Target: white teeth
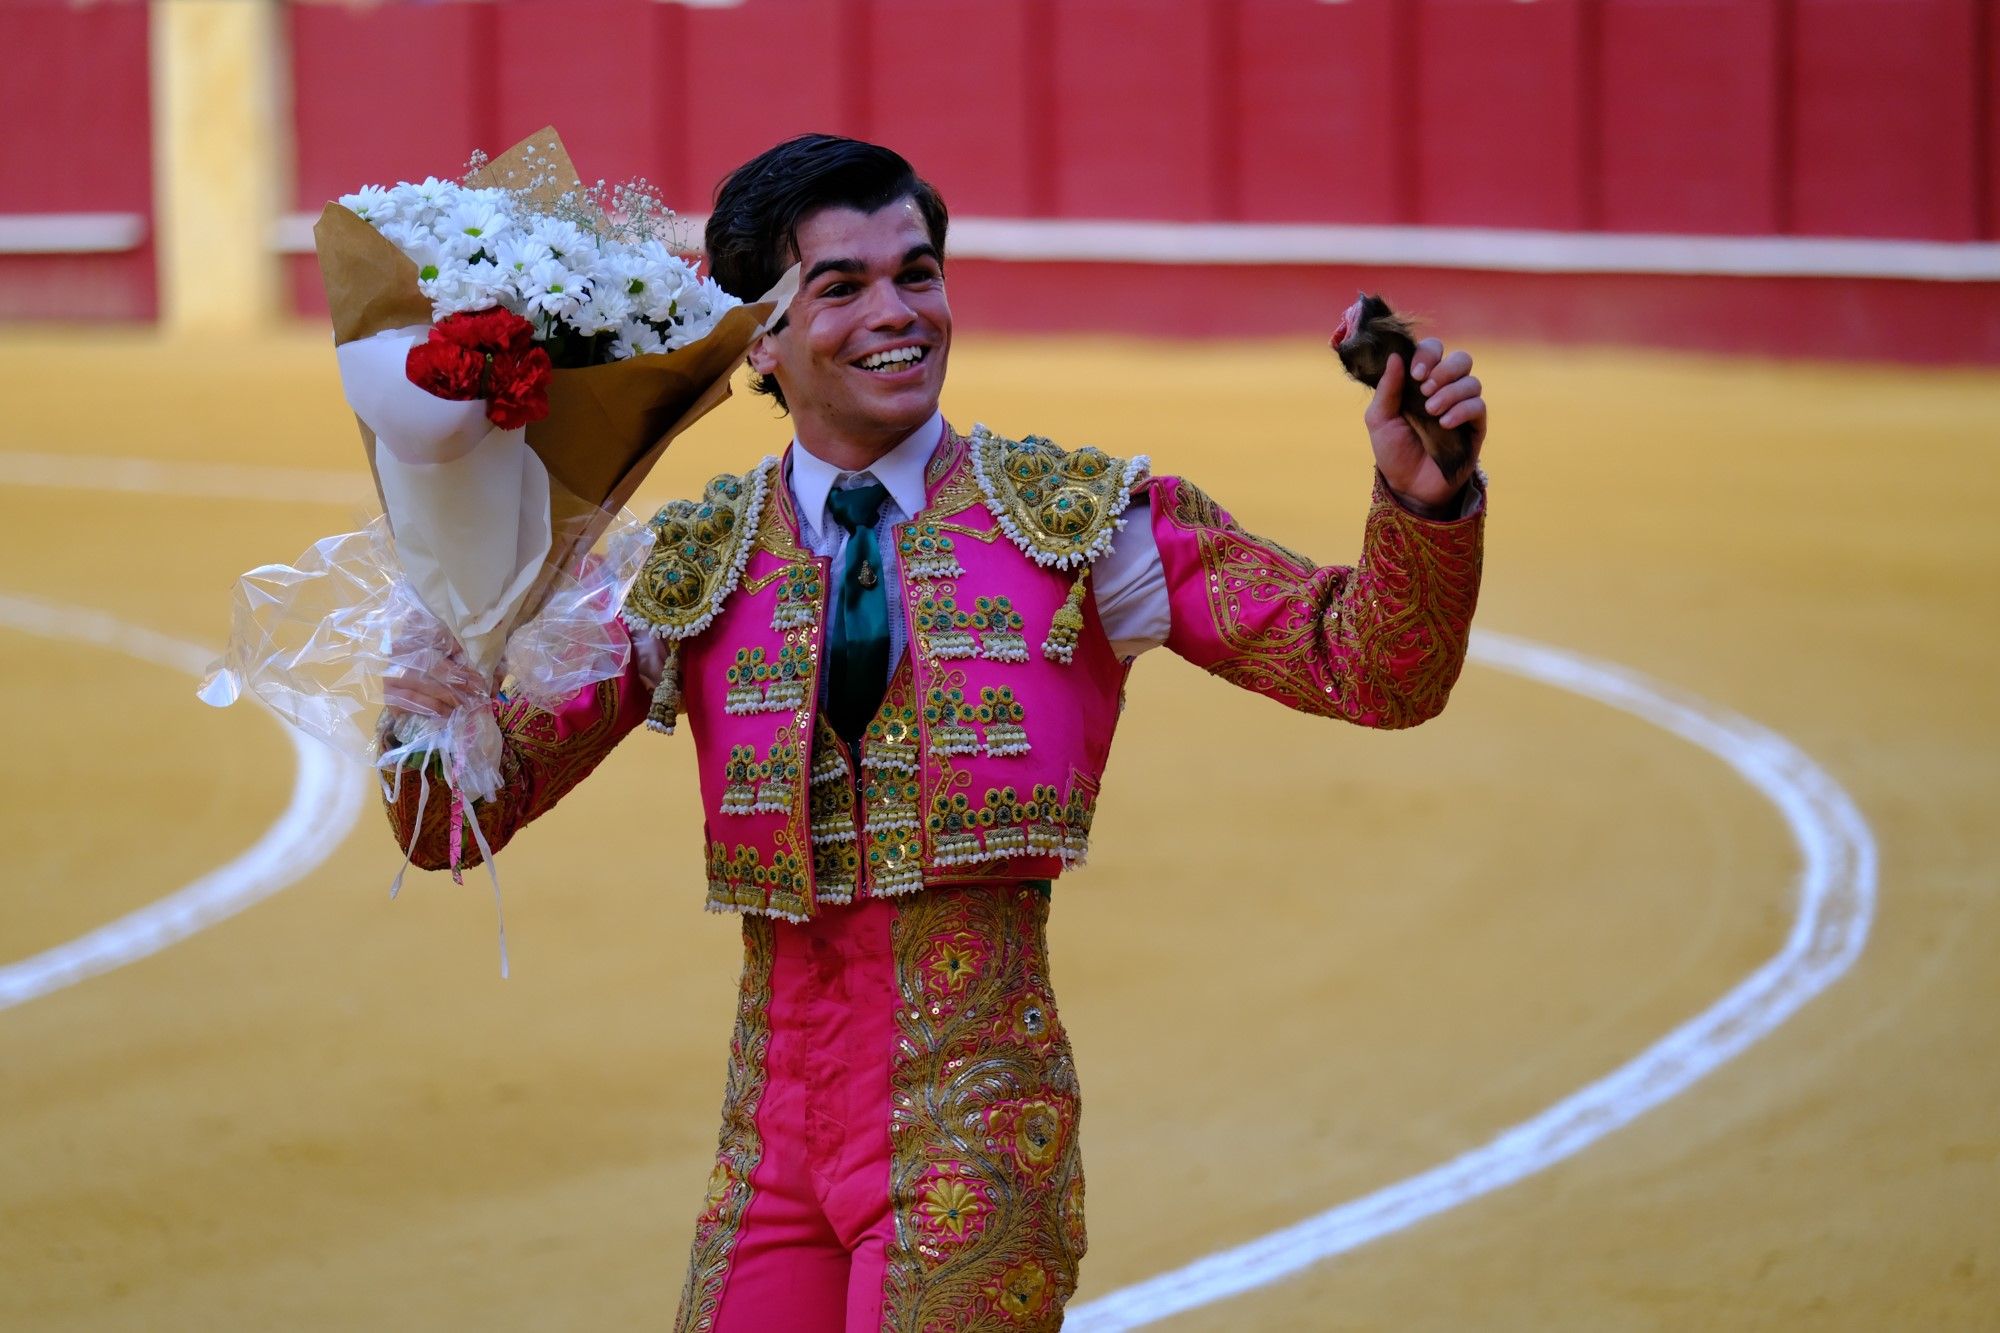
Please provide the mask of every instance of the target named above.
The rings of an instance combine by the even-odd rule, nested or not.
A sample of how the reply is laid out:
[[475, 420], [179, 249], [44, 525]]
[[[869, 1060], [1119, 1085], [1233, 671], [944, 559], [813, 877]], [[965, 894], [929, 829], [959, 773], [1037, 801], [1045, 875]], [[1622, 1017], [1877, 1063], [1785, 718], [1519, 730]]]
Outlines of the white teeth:
[[906, 347], [874, 354], [864, 359], [859, 363], [863, 368], [874, 370], [921, 361], [926, 353], [926, 349], [921, 347]]

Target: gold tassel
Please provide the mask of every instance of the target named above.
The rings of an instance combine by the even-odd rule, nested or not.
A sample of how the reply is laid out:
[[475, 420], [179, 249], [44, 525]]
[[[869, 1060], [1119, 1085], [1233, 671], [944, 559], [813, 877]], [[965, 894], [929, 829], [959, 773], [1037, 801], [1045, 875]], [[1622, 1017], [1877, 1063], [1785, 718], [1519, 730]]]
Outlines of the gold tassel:
[[1087, 564], [1074, 581], [1065, 601], [1053, 616], [1050, 631], [1042, 647], [1043, 654], [1050, 660], [1064, 664], [1070, 663], [1084, 625], [1082, 604], [1090, 569]]
[[646, 721], [648, 729], [670, 735], [674, 733], [681, 702], [680, 655], [680, 640], [667, 640], [661, 677], [652, 697]]

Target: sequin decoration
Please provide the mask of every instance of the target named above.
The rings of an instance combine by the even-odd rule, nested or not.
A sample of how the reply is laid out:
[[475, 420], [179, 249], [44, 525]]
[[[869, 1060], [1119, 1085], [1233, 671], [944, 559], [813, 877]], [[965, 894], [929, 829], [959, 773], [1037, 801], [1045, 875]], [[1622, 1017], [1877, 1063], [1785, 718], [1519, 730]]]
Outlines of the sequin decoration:
[[1023, 619], [1013, 608], [1010, 599], [1004, 596], [976, 597], [973, 611], [964, 618], [980, 639], [980, 656], [989, 660], [1024, 663], [1028, 658]]
[[621, 615], [631, 629], [673, 639], [687, 638], [707, 627], [740, 580], [760, 518], [776, 459], [768, 458], [743, 476], [719, 475], [708, 483], [701, 500], [676, 500], [660, 508], [649, 523], [655, 542], [627, 598]]
[[970, 612], [960, 607], [948, 585], [923, 592], [913, 607], [913, 616], [921, 647], [937, 660], [983, 658], [996, 661], [1023, 662], [1028, 660], [1023, 617], [1013, 609], [1012, 600], [1006, 596], [977, 596]]
[[978, 707], [971, 714], [983, 730], [983, 749], [989, 756], [1000, 757], [1027, 753], [1031, 748], [1027, 731], [1024, 726], [1025, 708], [1016, 697], [1011, 687], [985, 687], [980, 690]]
[[869, 892], [878, 895], [902, 894], [923, 888], [920, 783], [918, 773], [918, 716], [910, 658], [906, 656], [893, 676], [883, 701], [861, 737], [862, 875]]
[[977, 754], [980, 750], [980, 738], [973, 725], [973, 711], [968, 708], [964, 691], [958, 684], [936, 684], [927, 691], [923, 712], [932, 755]]
[[1176, 599], [1174, 650], [1218, 676], [1298, 710], [1384, 729], [1413, 726], [1441, 712], [1464, 662], [1481, 576], [1483, 520], [1440, 523], [1413, 516], [1396, 503], [1378, 476], [1365, 527], [1362, 558], [1353, 567], [1321, 566], [1293, 550], [1245, 532], [1225, 511], [1184, 479], [1162, 478], [1152, 484], [1169, 520], [1156, 534], [1170, 581], [1192, 590], [1191, 607]]
[[777, 596], [772, 615], [772, 627], [779, 630], [817, 625], [824, 602], [823, 582], [819, 565], [812, 563], [796, 563], [785, 568], [779, 580]]
[[722, 840], [712, 840], [709, 847], [708, 877], [709, 883], [708, 906], [713, 910], [744, 909], [801, 921], [808, 919], [812, 905], [808, 895], [807, 868], [800, 854], [785, 850], [774, 851], [767, 862], [756, 847], [739, 844], [732, 849]]
[[1110, 549], [1132, 491], [1150, 463], [1144, 456], [1122, 461], [1092, 447], [1066, 452], [1045, 438], [1030, 435], [1018, 442], [996, 435], [982, 425], [975, 427], [970, 450], [976, 479], [987, 505], [1008, 537], [1037, 564], [1062, 569], [1089, 564]]
[[726, 686], [724, 712], [734, 715], [796, 711], [804, 706], [812, 677], [811, 651], [808, 645], [788, 643], [781, 648], [778, 661], [770, 662], [762, 646], [739, 649], [725, 674]]
[[1071, 863], [1084, 860], [1096, 797], [1095, 789], [1073, 774], [1071, 795], [1066, 799], [1054, 784], [1034, 784], [1024, 795], [1013, 785], [989, 789], [976, 801], [961, 787], [941, 786], [934, 792], [926, 818], [934, 863], [939, 866], [970, 866], [1010, 856], [1033, 855], [1058, 856]]
[[959, 612], [953, 597], [947, 589], [922, 592], [913, 609], [913, 622], [922, 648], [932, 657], [941, 660], [967, 659], [978, 655], [979, 646], [968, 619]]
[[753, 1196], [751, 1178], [764, 1153], [755, 1117], [767, 1083], [767, 1059], [771, 1037], [769, 1010], [775, 952], [773, 922], [748, 914], [743, 919], [745, 957], [739, 988], [739, 1006], [731, 1044], [718, 1152], [711, 1174], [704, 1208], [697, 1223], [674, 1333], [707, 1333], [712, 1328], [736, 1240]]
[[953, 538], [935, 523], [907, 524], [899, 540], [899, 555], [904, 576], [909, 579], [946, 579], [958, 577], [965, 572], [956, 555]]
[[790, 813], [799, 782], [801, 762], [797, 744], [781, 739], [770, 746], [761, 760], [753, 746], [733, 745], [724, 767], [725, 786], [721, 804], [722, 814]]
[[1026, 885], [932, 889], [907, 901], [891, 927], [899, 993], [899, 1037], [891, 1079], [891, 1198], [896, 1234], [887, 1249], [882, 1327], [895, 1333], [949, 1333], [967, 1329], [1056, 1330], [1087, 1245], [1078, 1134], [1080, 1101], [1071, 1052], [1049, 988], [1045, 936], [1047, 901]]

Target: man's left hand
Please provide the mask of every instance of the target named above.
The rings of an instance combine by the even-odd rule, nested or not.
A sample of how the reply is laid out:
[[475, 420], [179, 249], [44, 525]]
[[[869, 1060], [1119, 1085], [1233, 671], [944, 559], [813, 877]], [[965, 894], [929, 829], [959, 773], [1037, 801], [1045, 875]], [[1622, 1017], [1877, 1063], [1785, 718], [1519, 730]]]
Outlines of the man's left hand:
[[1478, 379], [1471, 374], [1473, 356], [1462, 349], [1446, 354], [1439, 338], [1420, 339], [1407, 372], [1401, 357], [1392, 353], [1364, 416], [1378, 467], [1391, 491], [1414, 507], [1436, 509], [1453, 504], [1472, 472], [1471, 462], [1461, 475], [1447, 478], [1424, 450], [1416, 432], [1401, 418], [1399, 407], [1405, 374], [1415, 375], [1426, 396], [1426, 406], [1447, 428], [1471, 424], [1473, 458], [1476, 463], [1486, 435], [1487, 411]]

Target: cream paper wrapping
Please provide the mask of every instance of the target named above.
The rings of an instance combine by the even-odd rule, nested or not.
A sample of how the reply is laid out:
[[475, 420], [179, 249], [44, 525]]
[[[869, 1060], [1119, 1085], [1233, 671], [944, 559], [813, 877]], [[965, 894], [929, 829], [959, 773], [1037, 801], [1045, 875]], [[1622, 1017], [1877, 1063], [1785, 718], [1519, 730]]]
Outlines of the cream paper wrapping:
[[409, 349], [427, 338], [427, 325], [387, 331], [340, 346], [336, 352], [347, 402], [380, 443], [375, 459], [378, 484], [402, 568], [422, 603], [460, 640], [466, 665], [492, 682], [508, 635], [550, 556], [553, 534], [548, 470], [526, 441], [524, 428], [500, 429], [486, 421], [484, 401], [458, 402], [440, 399], [410, 382], [405, 369]]

